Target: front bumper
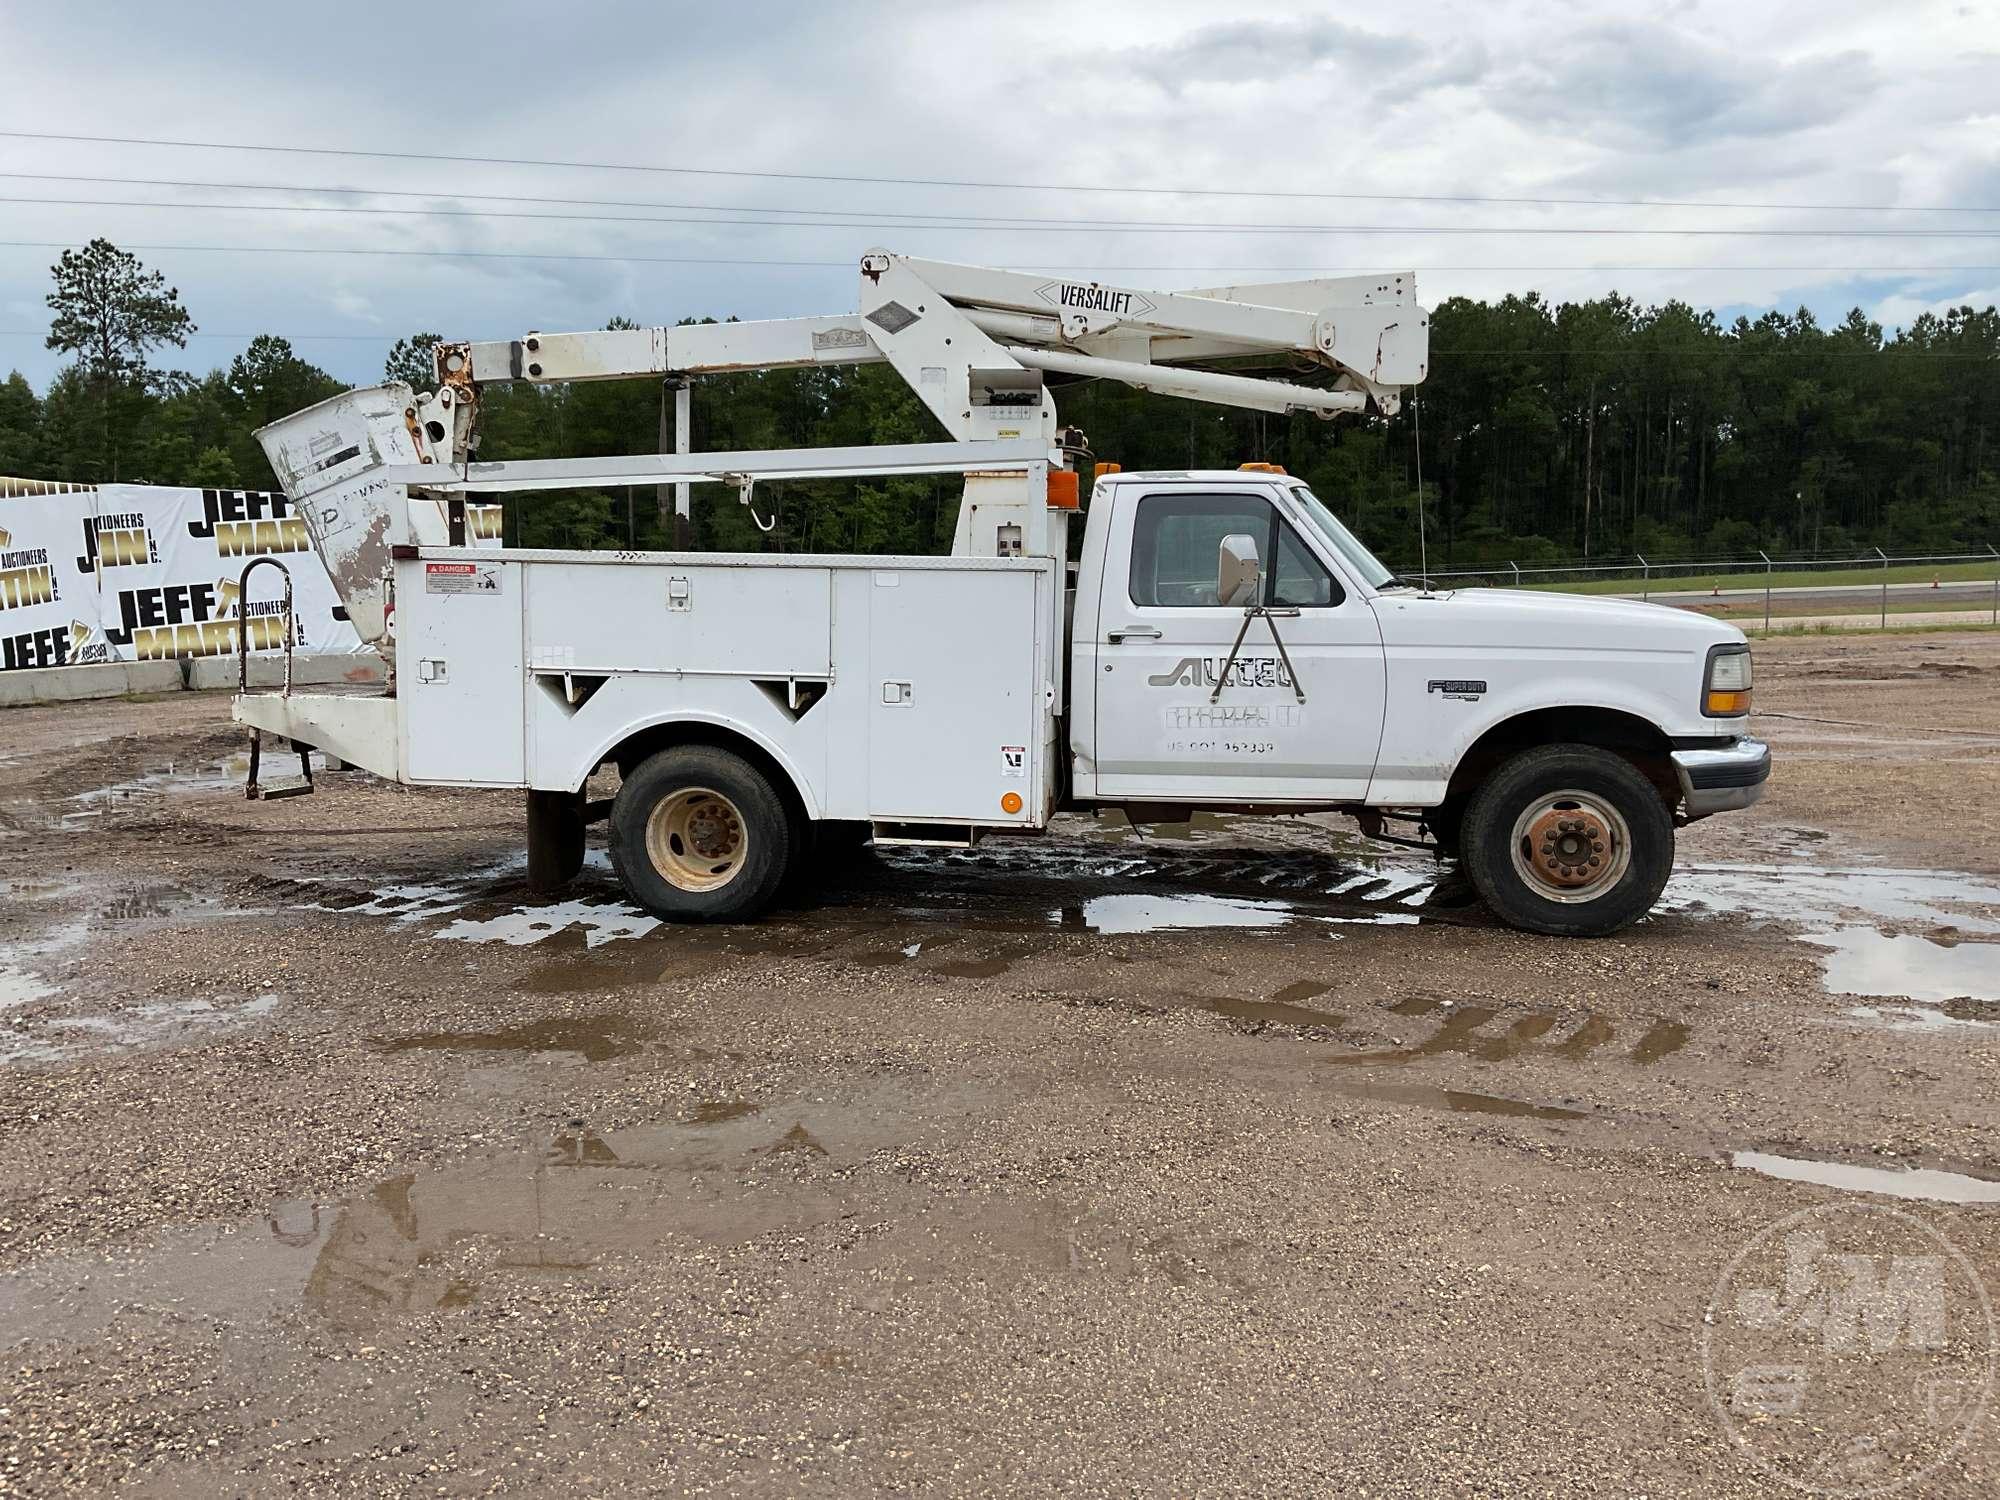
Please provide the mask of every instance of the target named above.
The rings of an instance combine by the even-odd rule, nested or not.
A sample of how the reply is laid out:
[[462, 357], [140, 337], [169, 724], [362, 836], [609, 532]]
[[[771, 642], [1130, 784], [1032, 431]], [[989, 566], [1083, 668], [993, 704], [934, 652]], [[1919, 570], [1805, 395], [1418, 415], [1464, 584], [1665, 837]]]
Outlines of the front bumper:
[[1761, 797], [1773, 766], [1768, 745], [1744, 735], [1720, 746], [1674, 750], [1671, 756], [1683, 795], [1682, 820], [1690, 822], [1718, 813], [1749, 807]]

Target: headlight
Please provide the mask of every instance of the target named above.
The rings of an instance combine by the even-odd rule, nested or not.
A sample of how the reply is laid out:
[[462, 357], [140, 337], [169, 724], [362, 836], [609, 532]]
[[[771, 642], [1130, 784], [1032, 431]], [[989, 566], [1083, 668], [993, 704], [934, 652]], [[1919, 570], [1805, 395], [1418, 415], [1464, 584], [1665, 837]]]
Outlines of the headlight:
[[1747, 714], [1751, 708], [1752, 669], [1750, 652], [1746, 645], [1726, 645], [1712, 648], [1708, 658], [1703, 704], [1703, 713], [1714, 718]]

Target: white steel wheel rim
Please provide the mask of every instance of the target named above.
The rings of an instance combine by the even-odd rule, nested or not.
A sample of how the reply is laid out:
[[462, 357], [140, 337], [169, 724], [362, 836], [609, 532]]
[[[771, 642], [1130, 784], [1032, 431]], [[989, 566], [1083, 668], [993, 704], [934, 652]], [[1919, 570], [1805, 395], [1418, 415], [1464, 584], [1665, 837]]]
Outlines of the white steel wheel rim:
[[677, 889], [692, 892], [712, 891], [726, 885], [739, 874], [749, 851], [750, 838], [742, 813], [729, 798], [709, 788], [688, 787], [667, 795], [654, 806], [646, 824], [645, 840], [648, 857], [656, 871]]
[[1531, 800], [1515, 821], [1510, 846], [1515, 873], [1532, 892], [1560, 904], [1580, 904], [1598, 899], [1617, 886], [1630, 866], [1632, 847], [1629, 825], [1615, 805], [1598, 795], [1570, 788]]

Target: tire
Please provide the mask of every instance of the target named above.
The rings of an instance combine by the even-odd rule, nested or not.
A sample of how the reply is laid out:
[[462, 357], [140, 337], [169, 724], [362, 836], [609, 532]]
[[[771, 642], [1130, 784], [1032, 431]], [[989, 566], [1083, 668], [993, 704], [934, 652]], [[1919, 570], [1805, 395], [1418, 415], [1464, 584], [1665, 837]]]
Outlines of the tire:
[[528, 886], [537, 894], [551, 894], [563, 889], [581, 870], [585, 853], [585, 801], [582, 793], [529, 790], [526, 794], [527, 810]]
[[642, 761], [620, 785], [609, 819], [611, 858], [625, 890], [638, 905], [669, 921], [748, 921], [769, 908], [791, 865], [794, 831], [781, 797], [762, 772], [736, 753], [699, 744], [665, 750]]
[[1464, 867], [1491, 910], [1513, 927], [1558, 936], [1605, 936], [1625, 928], [1651, 909], [1670, 875], [1675, 841], [1671, 816], [1657, 789], [1627, 759], [1594, 746], [1566, 744], [1527, 749], [1501, 764], [1471, 798], [1461, 827]]

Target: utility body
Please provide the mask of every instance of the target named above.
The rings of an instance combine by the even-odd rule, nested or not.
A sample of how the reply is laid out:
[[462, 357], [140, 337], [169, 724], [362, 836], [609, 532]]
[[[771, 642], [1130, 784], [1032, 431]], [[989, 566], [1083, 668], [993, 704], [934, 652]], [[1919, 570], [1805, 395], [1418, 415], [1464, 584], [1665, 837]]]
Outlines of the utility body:
[[[1770, 770], [1769, 751], [1747, 735], [1748, 645], [1733, 626], [1658, 606], [1506, 590], [1438, 592], [1391, 575], [1304, 484], [1274, 468], [1087, 475], [1083, 435], [1059, 427], [1049, 380], [1098, 378], [1264, 411], [1389, 412], [1425, 371], [1428, 319], [1402, 275], [1162, 294], [868, 254], [861, 262], [862, 312], [849, 317], [611, 331], [439, 346], [436, 392], [391, 385], [340, 395], [259, 434], [358, 627], [392, 662], [387, 694], [241, 694], [237, 719], [403, 783], [527, 789], [531, 876], [553, 887], [580, 868], [585, 821], [608, 815], [613, 859], [633, 899], [670, 918], [750, 918], [827, 845], [873, 841], [946, 845], [1041, 832], [1058, 810], [1123, 810], [1136, 822], [1179, 820], [1195, 809], [1353, 812], [1371, 835], [1419, 840], [1462, 859], [1488, 903], [1515, 925], [1579, 935], [1615, 930], [1651, 907], [1671, 866], [1674, 825], [1755, 801]], [[874, 360], [895, 366], [954, 441], [870, 448], [698, 454], [678, 453], [486, 463], [474, 460], [480, 389], [495, 381], [663, 376]], [[579, 485], [657, 483], [679, 487], [724, 483], [756, 514], [758, 488], [791, 479], [923, 473], [965, 476], [953, 554], [941, 557], [539, 551], [462, 545], [468, 498]], [[621, 774], [609, 806], [589, 802], [585, 785], [607, 765]]]

